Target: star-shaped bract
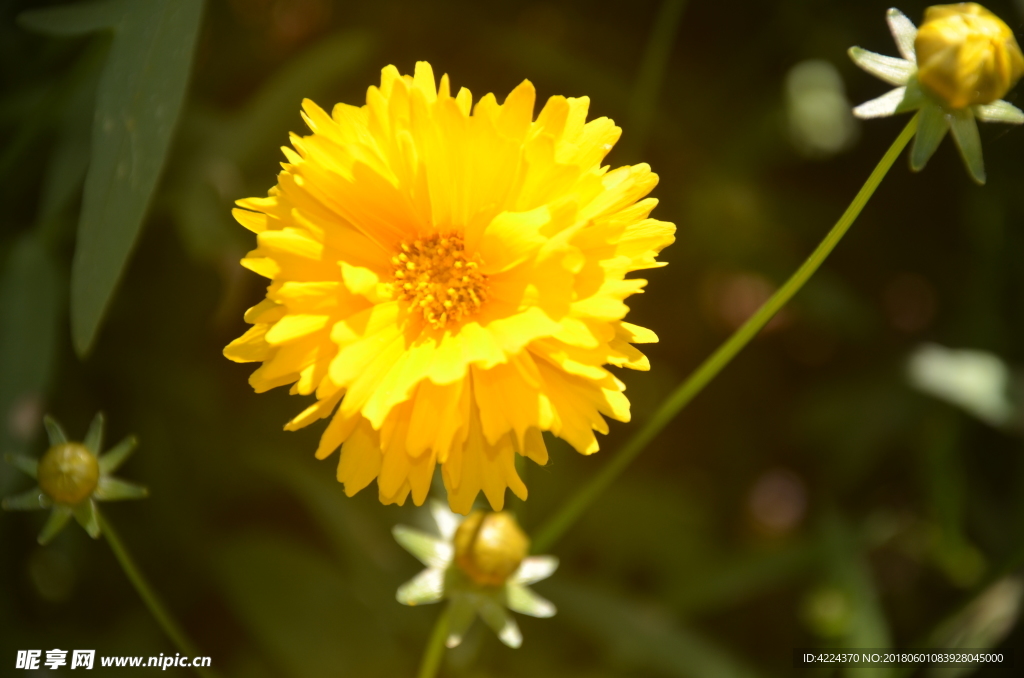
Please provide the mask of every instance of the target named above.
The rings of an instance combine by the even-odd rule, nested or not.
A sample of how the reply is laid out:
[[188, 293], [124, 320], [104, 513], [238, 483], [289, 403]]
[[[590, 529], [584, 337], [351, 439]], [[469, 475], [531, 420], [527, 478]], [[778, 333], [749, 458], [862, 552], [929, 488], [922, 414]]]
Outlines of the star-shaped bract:
[[1008, 102], [1002, 100], [955, 109], [948, 107], [919, 82], [915, 42], [918, 30], [908, 17], [893, 7], [887, 13], [888, 23], [902, 58], [885, 56], [856, 47], [849, 48], [849, 56], [860, 68], [897, 87], [885, 94], [854, 108], [854, 114], [863, 119], [883, 117], [916, 110], [920, 112], [918, 127], [911, 152], [910, 163], [914, 171], [920, 171], [935, 151], [947, 132], [951, 131], [970, 175], [978, 184], [984, 184], [986, 179], [982, 155], [981, 143], [976, 121], [1024, 124], [1024, 112]]
[[434, 603], [446, 599], [450, 601], [447, 647], [453, 648], [460, 644], [478, 612], [506, 646], [517, 648], [522, 644], [522, 635], [516, 622], [506, 609], [527, 615], [542, 618], [552, 617], [557, 612], [554, 605], [527, 587], [552, 575], [558, 566], [558, 559], [553, 556], [527, 556], [501, 586], [482, 586], [473, 581], [455, 562], [454, 537], [463, 517], [455, 514], [440, 502], [431, 502], [431, 512], [441, 537], [400, 525], [394, 527], [393, 533], [398, 543], [428, 567], [398, 589], [396, 597], [399, 602], [411, 606]]
[[143, 486], [114, 477], [110, 475], [125, 462], [137, 445], [136, 437], [130, 435], [109, 451], [101, 455], [105, 418], [99, 412], [94, 418], [82, 443], [71, 442], [58, 422], [48, 415], [43, 419], [50, 447], [40, 460], [13, 454], [5, 455], [8, 462], [40, 482], [31, 490], [4, 499], [1, 506], [7, 510], [31, 510], [51, 508], [51, 513], [38, 538], [39, 544], [46, 544], [63, 528], [73, 515], [91, 537], [99, 538], [101, 530], [95, 502], [145, 498], [149, 491]]

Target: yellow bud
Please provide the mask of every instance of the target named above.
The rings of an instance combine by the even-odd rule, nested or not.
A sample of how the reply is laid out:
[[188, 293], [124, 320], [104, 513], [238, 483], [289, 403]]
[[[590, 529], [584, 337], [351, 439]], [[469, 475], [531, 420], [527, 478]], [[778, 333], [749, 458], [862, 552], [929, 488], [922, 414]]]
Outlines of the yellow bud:
[[1002, 98], [1024, 73], [1024, 57], [1011, 30], [1000, 18], [976, 3], [929, 6], [915, 40], [919, 82], [944, 101], [951, 109], [960, 109], [974, 105], [990, 103]]
[[51, 447], [40, 460], [38, 468], [38, 478], [40, 486], [44, 493], [57, 503], [68, 505], [77, 505], [91, 495], [96, 488], [99, 476], [99, 467], [97, 459], [81, 443], [63, 443]]
[[461, 523], [454, 537], [455, 553], [455, 562], [473, 581], [482, 586], [500, 587], [519, 567], [529, 548], [529, 540], [510, 513], [506, 512], [497, 513], [476, 511], [472, 513]]

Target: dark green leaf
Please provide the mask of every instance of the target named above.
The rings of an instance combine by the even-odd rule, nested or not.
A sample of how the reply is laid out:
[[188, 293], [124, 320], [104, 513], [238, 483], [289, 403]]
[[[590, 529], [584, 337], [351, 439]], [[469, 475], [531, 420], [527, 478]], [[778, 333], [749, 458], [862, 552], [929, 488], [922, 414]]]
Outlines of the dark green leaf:
[[0, 416], [5, 425], [0, 427], [0, 444], [7, 450], [27, 441], [30, 432], [37, 428], [45, 394], [52, 373], [56, 347], [57, 325], [61, 307], [59, 277], [56, 267], [35, 235], [27, 233], [16, 242], [8, 259], [0, 284], [0, 362]]
[[90, 348], [134, 244], [162, 168], [183, 100], [202, 13], [202, 0], [163, 0], [150, 3], [126, 2], [114, 30], [115, 36], [99, 86], [92, 138], [92, 158], [87, 176], [71, 282], [71, 312], [72, 334], [76, 350], [82, 355]]
[[74, 36], [115, 27], [124, 13], [124, 7], [127, 3], [122, 0], [99, 0], [99, 1], [65, 5], [23, 12], [18, 18], [19, 25], [27, 30], [53, 36]]

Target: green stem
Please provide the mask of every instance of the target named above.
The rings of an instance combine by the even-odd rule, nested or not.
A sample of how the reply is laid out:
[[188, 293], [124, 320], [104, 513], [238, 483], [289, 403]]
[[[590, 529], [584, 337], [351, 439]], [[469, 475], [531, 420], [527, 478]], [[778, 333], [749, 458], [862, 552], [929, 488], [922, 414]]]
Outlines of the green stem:
[[623, 140], [623, 157], [631, 158], [645, 147], [649, 138], [652, 123], [657, 112], [657, 103], [675, 38], [686, 4], [686, 0], [663, 0], [657, 16], [641, 62], [632, 96], [627, 118], [629, 134]]
[[578, 519], [594, 501], [627, 467], [636, 457], [665, 427], [758, 333], [772, 318], [802, 287], [820, 266], [843, 237], [916, 131], [918, 119], [916, 114], [890, 147], [841, 217], [818, 246], [797, 270], [738, 330], [693, 372], [686, 380], [675, 389], [650, 418], [626, 443], [613, 458], [556, 512], [540, 529], [533, 540], [535, 552], [546, 552]]
[[438, 618], [423, 656], [417, 678], [434, 678], [440, 666], [445, 648], [445, 642], [449, 629], [450, 608], [446, 606], [444, 610]]
[[[134, 561], [116, 532], [98, 509], [97, 517], [101, 530], [124, 572], [161, 628], [180, 652], [194, 658], [199, 656], [196, 648], [187, 637], [181, 628], [168, 612]], [[197, 673], [205, 678], [216, 678], [217, 673], [207, 668], [194, 667]]]

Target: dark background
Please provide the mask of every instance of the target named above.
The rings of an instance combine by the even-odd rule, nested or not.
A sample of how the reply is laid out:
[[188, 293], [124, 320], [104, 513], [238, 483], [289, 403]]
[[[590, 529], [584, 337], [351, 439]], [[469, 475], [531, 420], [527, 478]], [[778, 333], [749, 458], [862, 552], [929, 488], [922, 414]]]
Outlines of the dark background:
[[[408, 74], [421, 59], [478, 97], [493, 90], [500, 99], [525, 77], [536, 84], [540, 97], [590, 95], [593, 116], [610, 115], [625, 131], [610, 164], [650, 163], [661, 178], [655, 217], [677, 223], [678, 237], [627, 318], [657, 331], [649, 373], [625, 373], [635, 422], [612, 425], [598, 456], [583, 458], [558, 441], [549, 466], [528, 468], [529, 502], [513, 505], [528, 532], [595, 471], [667, 394], [790, 274], [827, 231], [905, 123], [906, 118], [862, 122], [841, 152], [812, 151], [793, 141], [785, 82], [793, 67], [810, 58], [833, 65], [852, 105], [880, 95], [889, 87], [855, 67], [844, 52], [852, 45], [896, 55], [885, 21], [886, 2], [687, 2], [655, 98], [637, 95], [642, 65], [661, 2], [330, 2], [326, 0], [209, 0], [199, 40], [190, 88], [165, 171], [133, 258], [91, 356], [76, 358], [69, 338], [66, 294], [78, 200], [46, 223], [59, 283], [52, 344], [6, 346], [46, 374], [46, 389], [6, 401], [4, 446], [37, 455], [45, 449], [38, 417], [49, 411], [79, 440], [96, 410], [107, 413], [110, 444], [134, 432], [142, 446], [119, 474], [152, 489], [148, 500], [102, 507], [158, 590], [219, 672], [239, 678], [413, 675], [439, 607], [407, 609], [394, 601], [394, 590], [420, 568], [390, 537], [391, 525], [425, 520], [415, 508], [380, 507], [373, 487], [348, 500], [333, 477], [337, 457], [318, 463], [312, 456], [323, 425], [288, 434], [281, 426], [306, 404], [283, 389], [256, 396], [245, 382], [252, 367], [227, 362], [220, 350], [243, 331], [242, 311], [262, 298], [264, 281], [236, 263], [255, 239], [229, 219], [230, 202], [272, 186], [288, 131], [302, 132], [300, 98], [360, 104], [387, 63]], [[441, 670], [449, 676], [791, 676], [793, 647], [1024, 647], [1019, 614], [1024, 520], [1024, 462], [1015, 420], [997, 428], [911, 388], [905, 375], [908, 356], [924, 342], [991, 352], [1011, 367], [1024, 363], [1024, 130], [989, 124], [981, 128], [989, 184], [972, 185], [949, 139], [917, 176], [901, 157], [836, 253], [790, 306], [657, 440], [554, 550], [563, 563], [555, 577], [535, 587], [560, 608], [554, 620], [520, 619], [526, 641], [520, 650], [506, 649], [479, 623]], [[0, 514], [0, 674], [11, 675], [16, 649], [95, 649], [101, 655], [174, 653], [104, 545], [71, 524], [48, 548], [34, 544], [44, 516]], [[43, 38], [17, 28], [16, 14], [41, 3], [0, 1], [0, 267], [8, 267], [16, 238], [40, 224], [39, 192], [72, 98], [62, 94], [96, 69], [78, 68], [105, 38]], [[29, 478], [0, 465], [0, 495], [28, 489]], [[1024, 4], [989, 3], [1020, 37]], [[0, 322], [12, 328], [15, 291], [5, 290]], [[899, 7], [919, 23], [924, 3]], [[903, 675], [859, 669], [850, 675]]]

